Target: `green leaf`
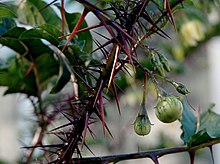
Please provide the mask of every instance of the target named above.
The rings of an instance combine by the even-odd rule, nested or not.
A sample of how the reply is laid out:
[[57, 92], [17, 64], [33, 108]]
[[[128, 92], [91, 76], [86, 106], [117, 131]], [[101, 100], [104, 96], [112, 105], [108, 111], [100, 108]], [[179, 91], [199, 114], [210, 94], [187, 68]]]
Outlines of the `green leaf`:
[[84, 64], [82, 65], [86, 64], [84, 63], [87, 59], [88, 61], [90, 57], [91, 58], [86, 52], [82, 51], [78, 45], [77, 44], [73, 44], [71, 45], [70, 45], [68, 50], [65, 51], [65, 54], [67, 58], [70, 63], [70, 65], [74, 65], [73, 66], [77, 64]]
[[41, 41], [41, 38], [37, 37], [35, 34], [35, 30], [29, 29], [31, 30], [27, 30], [24, 32], [22, 34], [19, 38], [21, 42], [22, 41], [25, 44], [28, 49], [28, 53], [29, 55], [24, 56], [31, 61], [32, 59], [36, 59], [38, 57], [42, 54], [46, 53], [50, 53], [53, 54], [52, 50]]
[[6, 37], [8, 37], [19, 38], [21, 34], [25, 31], [27, 30], [23, 27], [13, 27], [13, 28], [9, 30], [4, 34], [1, 36]]
[[191, 136], [188, 142], [188, 146], [195, 146], [200, 144], [205, 143], [212, 140], [212, 139], [209, 135], [205, 129], [204, 129], [200, 131], [195, 134], [196, 135]]
[[5, 18], [16, 18], [15, 12], [14, 14], [10, 9], [9, 9], [5, 7], [1, 6], [3, 7], [0, 6], [0, 11], [1, 15], [0, 13], [0, 19]]
[[15, 27], [9, 30], [4, 34], [0, 38], [0, 44], [1, 44], [8, 47], [22, 55], [23, 54], [27, 51], [27, 46], [26, 48], [24, 43], [23, 43], [18, 39], [20, 36], [25, 30], [25, 28], [19, 27]]
[[184, 6], [193, 6], [194, 4], [192, 0], [184, 0]]
[[188, 108], [187, 105], [186, 101], [184, 101], [182, 102], [183, 106], [183, 111], [181, 123], [182, 124], [181, 127], [182, 131], [181, 138], [183, 140], [184, 144], [188, 143], [190, 137], [195, 134], [196, 130], [196, 126], [197, 120], [195, 116], [191, 110], [191, 109]]
[[[45, 24], [38, 27], [45, 31], [49, 34], [55, 38], [56, 38], [57, 41], [61, 41], [62, 39], [63, 38], [59, 38], [63, 35], [61, 31], [56, 28], [58, 27], [53, 25], [47, 24]], [[46, 39], [45, 37], [44, 39]]]
[[[77, 34], [78, 38], [76, 40], [78, 45], [83, 43], [83, 50], [87, 52], [91, 52], [92, 51], [92, 47], [93, 43], [92, 45], [93, 42], [91, 33], [88, 31], [84, 31], [86, 32], [79, 33]], [[71, 14], [66, 12], [65, 15], [69, 30], [71, 32], [74, 28], [81, 15], [80, 13], [73, 13]], [[80, 27], [80, 29], [82, 29], [88, 27], [87, 23], [84, 21]]]
[[60, 27], [61, 27], [60, 19], [56, 13], [51, 7], [52, 6], [47, 6], [47, 3], [42, 0], [24, 0], [26, 1], [22, 1], [17, 8], [17, 15], [20, 17], [18, 17], [21, 22], [34, 26], [44, 24], [46, 23], [56, 25]]
[[200, 117], [200, 126], [197, 133], [191, 136], [188, 142], [188, 145], [191, 146], [195, 146], [199, 144], [205, 143], [212, 140], [220, 138], [220, 115], [217, 114], [211, 110], [213, 108], [213, 104], [208, 110], [208, 111], [202, 113]]
[[37, 90], [36, 84], [35, 81], [35, 77], [33, 72], [31, 72], [26, 76], [24, 76], [30, 65], [30, 63], [26, 60], [23, 58], [18, 59], [14, 58], [9, 61], [7, 68], [1, 69], [0, 70], [0, 86], [7, 86], [8, 88], [5, 93], [5, 94], [21, 92], [19, 93], [27, 93], [25, 94], [36, 96]]
[[[13, 58], [9, 63], [7, 67], [5, 66], [1, 68], [0, 69], [0, 86], [6, 86], [9, 88], [8, 89], [5, 93], [5, 94], [21, 92], [19, 93], [25, 93], [29, 95], [36, 96], [37, 94], [37, 89], [36, 78], [38, 78], [40, 83], [39, 86], [41, 90], [45, 89], [45, 88], [50, 81], [53, 76], [58, 74], [58, 67], [59, 69], [58, 63], [51, 54], [47, 53], [46, 53], [42, 55], [41, 55], [36, 59], [35, 64], [35, 68], [34, 68], [26, 75], [27, 72], [31, 65], [31, 63], [24, 58], [18, 58], [20, 59]], [[33, 69], [35, 69], [38, 71], [33, 71]]]
[[210, 137], [215, 138], [220, 137], [220, 115], [217, 114], [211, 110], [214, 106], [214, 105], [210, 107], [207, 112], [202, 113], [200, 119], [201, 119], [200, 123], [200, 127], [199, 130], [204, 130], [205, 128]]
[[55, 28], [57, 27], [48, 24], [44, 24], [44, 25], [34, 28], [28, 30], [24, 32], [20, 38], [20, 39], [24, 40], [25, 39], [36, 39], [41, 40], [39, 39], [44, 39], [48, 41], [52, 44], [56, 46], [58, 45], [61, 40], [61, 39], [58, 38], [63, 35], [62, 34], [58, 29]]
[[9, 30], [16, 26], [15, 21], [11, 18], [4, 18], [0, 19], [0, 36], [1, 36]]
[[54, 86], [51, 90], [50, 93], [54, 94], [58, 92], [62, 89], [63, 89], [64, 86], [69, 82], [70, 78], [70, 74], [67, 68], [64, 64], [60, 64], [59, 75], [58, 80], [57, 80], [55, 85]]
[[54, 56], [49, 53], [45, 53], [36, 58], [35, 62], [38, 73], [38, 76], [41, 87], [43, 90], [50, 81], [53, 76], [58, 74], [59, 70], [59, 66], [57, 61], [55, 60]]

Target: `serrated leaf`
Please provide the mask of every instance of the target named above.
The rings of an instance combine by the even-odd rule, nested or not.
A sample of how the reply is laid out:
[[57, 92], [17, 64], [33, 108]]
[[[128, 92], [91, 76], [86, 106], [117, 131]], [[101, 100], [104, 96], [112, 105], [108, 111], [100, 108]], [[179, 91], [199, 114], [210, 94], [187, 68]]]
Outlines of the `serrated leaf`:
[[181, 123], [182, 124], [181, 127], [182, 131], [181, 138], [183, 140], [184, 144], [188, 143], [189, 138], [193, 135], [195, 134], [196, 130], [196, 126], [197, 120], [195, 116], [191, 110], [187, 107], [187, 103], [184, 101], [182, 102], [183, 106], [183, 111]]

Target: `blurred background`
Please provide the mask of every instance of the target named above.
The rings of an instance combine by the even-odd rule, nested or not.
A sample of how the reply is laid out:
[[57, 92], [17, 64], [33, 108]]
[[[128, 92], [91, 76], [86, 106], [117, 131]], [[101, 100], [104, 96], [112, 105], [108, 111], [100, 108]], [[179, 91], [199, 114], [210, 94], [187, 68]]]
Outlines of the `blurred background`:
[[[185, 84], [191, 93], [188, 96], [189, 101], [192, 106], [197, 109], [205, 110], [209, 107], [210, 103], [215, 103], [215, 111], [220, 114], [220, 87], [219, 83], [220, 79], [219, 73], [220, 69], [220, 36], [220, 14], [219, 1], [202, 2], [198, 0], [193, 3], [197, 6], [197, 10], [188, 10], [175, 13], [178, 33], [169, 25], [166, 26], [166, 32], [171, 36], [172, 40], [166, 40], [156, 36], [146, 43], [155, 47], [160, 47], [160, 51], [166, 54], [171, 60], [171, 66], [175, 71], [169, 77]], [[140, 107], [142, 97], [143, 83], [138, 78], [135, 82], [134, 77], [129, 76], [125, 78], [131, 86], [126, 88], [120, 97], [121, 115], [118, 114], [117, 107], [114, 101], [109, 102], [105, 102], [107, 113], [106, 121], [114, 137], [113, 139], [109, 136], [104, 137], [100, 123], [94, 124], [95, 127], [94, 132], [97, 138], [93, 139], [88, 133], [87, 138], [87, 143], [96, 156], [108, 155], [124, 153], [129, 153], [149, 150], [157, 148], [172, 147], [183, 144], [180, 138], [181, 133], [180, 124], [178, 121], [167, 125], [158, 121], [155, 116], [153, 109], [156, 101], [153, 91], [154, 88], [149, 83], [147, 99], [147, 107], [150, 119], [153, 124], [151, 133], [147, 136], [141, 137], [135, 134], [132, 123], [133, 123]], [[15, 163], [24, 153], [22, 146], [31, 145], [32, 133], [36, 124], [31, 103], [25, 96], [20, 94], [4, 95], [5, 87], [0, 87], [0, 160], [10, 163]], [[190, 163], [190, 159], [188, 153], [178, 153], [159, 158], [160, 164], [176, 164], [176, 160], [180, 164]], [[197, 151], [195, 163], [203, 164], [212, 163], [211, 156], [208, 148]], [[67, 10], [81, 12], [81, 6], [75, 2], [66, 1]], [[4, 47], [0, 47], [0, 58], [4, 60], [13, 53], [8, 49]], [[214, 150], [215, 164], [220, 163], [220, 156], [219, 158], [220, 149], [218, 145], [214, 145]], [[154, 163], [149, 159], [140, 159], [138, 160], [119, 162], [122, 163]], [[89, 25], [95, 24], [92, 15], [86, 18]], [[85, 147], [81, 153], [85, 156], [93, 156]], [[175, 95], [176, 91], [168, 86], [167, 90]], [[38, 157], [41, 152], [35, 151], [35, 156]], [[50, 142], [47, 138], [45, 142]]]

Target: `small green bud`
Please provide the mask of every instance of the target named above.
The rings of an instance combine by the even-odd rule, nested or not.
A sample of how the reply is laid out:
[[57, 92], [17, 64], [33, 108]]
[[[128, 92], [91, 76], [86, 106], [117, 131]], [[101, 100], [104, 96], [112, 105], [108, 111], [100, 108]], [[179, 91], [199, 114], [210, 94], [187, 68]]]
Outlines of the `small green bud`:
[[156, 58], [154, 53], [152, 53], [151, 56], [151, 62], [153, 65], [156, 70], [157, 68], [158, 73], [162, 76], [165, 76], [163, 64], [157, 59], [159, 58]]
[[157, 62], [159, 63], [156, 65], [156, 67], [158, 71], [161, 76], [165, 76], [163, 64], [162, 66], [162, 63]]
[[188, 94], [189, 93], [190, 93], [186, 87], [182, 84], [180, 84], [176, 89], [178, 92], [184, 95]]
[[190, 93], [184, 84], [177, 82], [172, 81], [172, 83], [178, 92], [184, 95], [188, 94], [189, 93]]
[[160, 54], [158, 54], [160, 62], [161, 62], [165, 70], [168, 72], [170, 71], [170, 68], [167, 58]]
[[151, 130], [151, 124], [149, 119], [147, 115], [138, 115], [136, 118], [135, 122], [134, 123], [134, 130], [136, 133], [136, 134], [144, 136], [145, 135], [149, 134]]
[[152, 53], [151, 56], [151, 64], [152, 62], [153, 66], [156, 66], [158, 61], [157, 60], [155, 56], [156, 55]]

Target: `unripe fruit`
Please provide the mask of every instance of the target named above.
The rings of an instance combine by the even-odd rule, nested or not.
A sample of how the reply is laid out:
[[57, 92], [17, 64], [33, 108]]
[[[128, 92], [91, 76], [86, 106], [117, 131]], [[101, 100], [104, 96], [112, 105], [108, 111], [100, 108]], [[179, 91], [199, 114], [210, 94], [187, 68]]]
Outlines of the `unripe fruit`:
[[166, 123], [170, 123], [175, 121], [180, 118], [182, 114], [183, 108], [182, 104], [180, 100], [174, 96], [167, 96], [169, 97], [164, 97], [159, 100], [155, 108], [155, 113], [158, 119], [163, 122]]
[[136, 133], [136, 134], [144, 136], [145, 135], [149, 134], [151, 130], [151, 124], [148, 117], [145, 115], [138, 115], [136, 118], [135, 122], [134, 123], [134, 130]]

